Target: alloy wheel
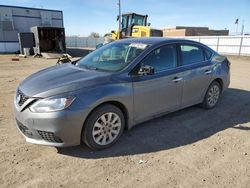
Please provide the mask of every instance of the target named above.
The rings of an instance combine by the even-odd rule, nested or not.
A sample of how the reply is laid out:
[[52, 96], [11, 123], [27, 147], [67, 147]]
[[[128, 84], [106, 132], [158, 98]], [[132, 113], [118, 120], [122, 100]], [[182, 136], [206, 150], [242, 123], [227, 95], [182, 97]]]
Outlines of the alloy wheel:
[[111, 143], [116, 139], [119, 134], [120, 133], [122, 124], [121, 123], [121, 119], [118, 114], [117, 114], [113, 112], [109, 112], [100, 116], [94, 124], [92, 131], [92, 136], [96, 144], [103, 145], [107, 145]]
[[208, 96], [207, 101], [210, 106], [214, 106], [217, 102], [219, 98], [220, 92], [220, 87], [219, 89], [218, 85], [213, 85], [210, 89], [208, 93]]

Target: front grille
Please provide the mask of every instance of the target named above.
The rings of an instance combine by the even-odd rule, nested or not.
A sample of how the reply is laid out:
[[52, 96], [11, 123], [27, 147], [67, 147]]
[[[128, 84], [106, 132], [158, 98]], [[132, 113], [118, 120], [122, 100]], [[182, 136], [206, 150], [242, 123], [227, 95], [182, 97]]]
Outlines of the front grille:
[[53, 134], [55, 133], [44, 131], [38, 130], [39, 135], [45, 140], [51, 142], [63, 143], [62, 142], [62, 140], [58, 137]]
[[18, 89], [17, 96], [17, 102], [19, 106], [22, 106], [29, 98], [29, 97], [25, 95], [19, 90]]
[[16, 119], [16, 122], [19, 129], [24, 135], [28, 137], [32, 137], [33, 135], [31, 131], [24, 125], [19, 121]]

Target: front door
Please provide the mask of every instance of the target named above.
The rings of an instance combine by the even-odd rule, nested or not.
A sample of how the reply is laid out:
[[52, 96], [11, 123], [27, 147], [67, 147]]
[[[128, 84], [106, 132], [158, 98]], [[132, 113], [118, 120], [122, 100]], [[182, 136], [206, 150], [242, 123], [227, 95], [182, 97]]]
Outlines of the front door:
[[155, 72], [153, 75], [140, 75], [134, 76], [133, 86], [134, 98], [134, 121], [137, 123], [143, 121], [152, 117], [172, 110], [177, 108], [180, 106], [183, 81], [182, 80], [182, 73], [177, 73], [177, 64], [176, 45], [166, 45], [152, 51], [140, 64], [140, 66], [145, 66], [145, 65], [153, 67]]

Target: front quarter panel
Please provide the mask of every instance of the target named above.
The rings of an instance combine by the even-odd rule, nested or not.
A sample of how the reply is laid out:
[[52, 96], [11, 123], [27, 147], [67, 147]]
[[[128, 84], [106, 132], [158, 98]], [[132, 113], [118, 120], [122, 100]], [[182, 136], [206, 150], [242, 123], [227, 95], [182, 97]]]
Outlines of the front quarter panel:
[[122, 104], [126, 108], [127, 112], [128, 128], [132, 125], [133, 115], [132, 117], [133, 111], [132, 113], [133, 107], [133, 96], [132, 83], [126, 82], [128, 83], [116, 83], [112, 84], [112, 83], [105, 85], [92, 88], [86, 88], [80, 91], [76, 94], [78, 108], [83, 109], [89, 109], [89, 113], [95, 109], [95, 108], [104, 103], [111, 102], [118, 102]]

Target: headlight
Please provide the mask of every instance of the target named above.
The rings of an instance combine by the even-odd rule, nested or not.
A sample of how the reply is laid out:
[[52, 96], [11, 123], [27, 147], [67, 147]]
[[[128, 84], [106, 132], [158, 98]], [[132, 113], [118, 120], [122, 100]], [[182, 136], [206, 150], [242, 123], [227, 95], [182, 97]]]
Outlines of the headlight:
[[30, 110], [33, 112], [42, 113], [58, 111], [62, 110], [70, 106], [71, 105], [75, 98], [76, 97], [69, 97], [65, 98], [59, 98], [43, 99], [39, 100], [30, 106]]
[[137, 28], [133, 28], [132, 31], [132, 33], [135, 33], [139, 31], [139, 29]]

